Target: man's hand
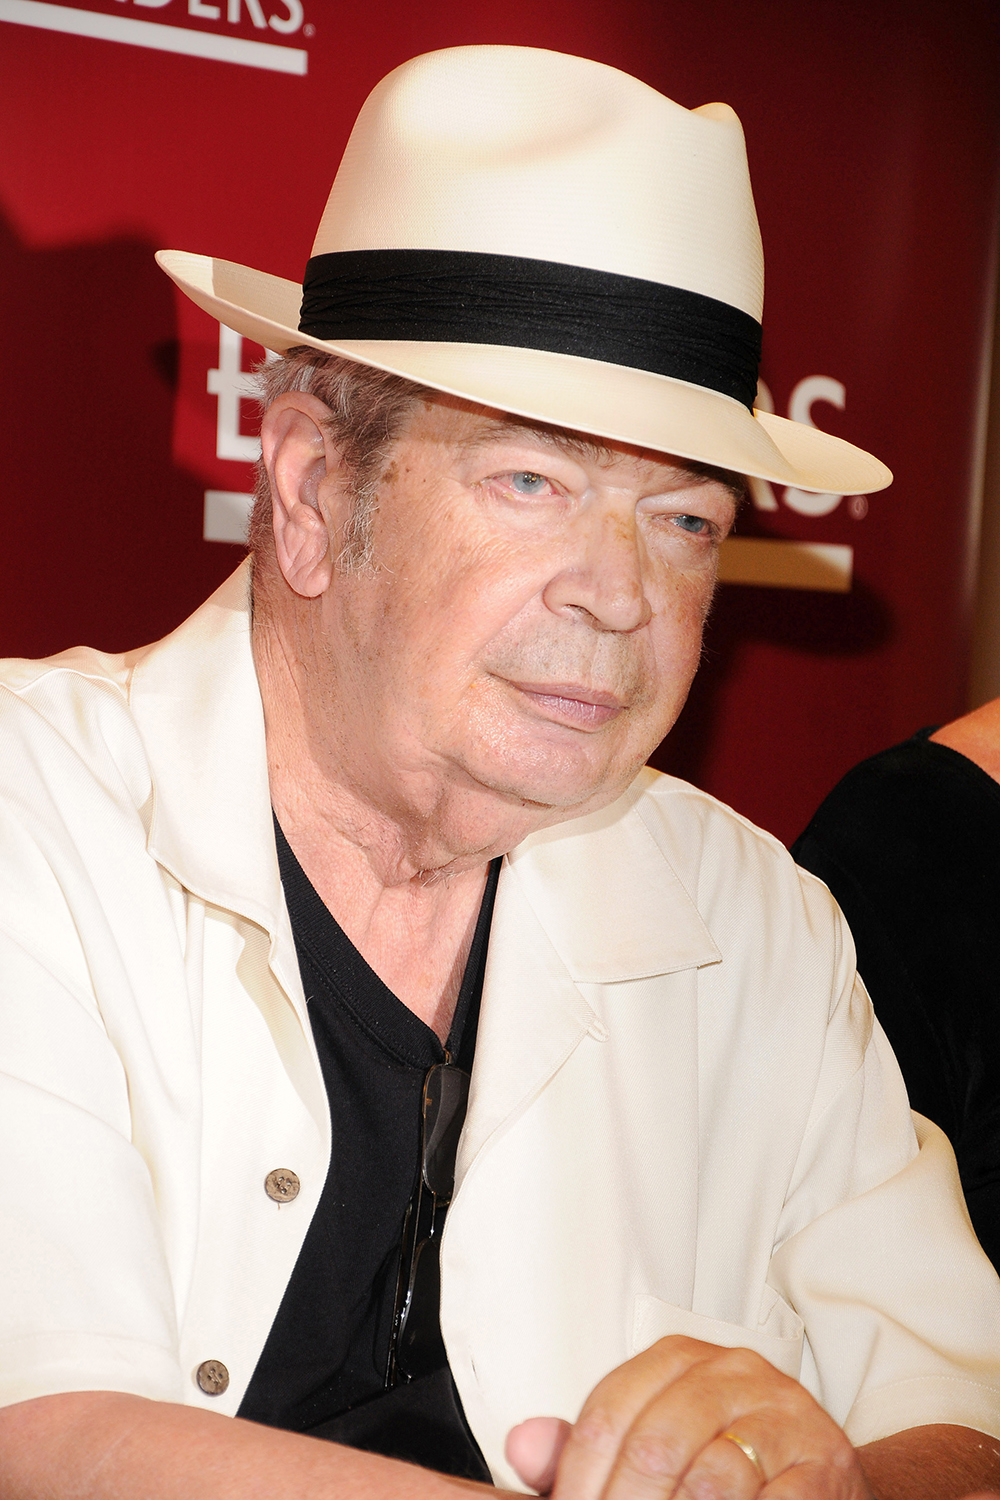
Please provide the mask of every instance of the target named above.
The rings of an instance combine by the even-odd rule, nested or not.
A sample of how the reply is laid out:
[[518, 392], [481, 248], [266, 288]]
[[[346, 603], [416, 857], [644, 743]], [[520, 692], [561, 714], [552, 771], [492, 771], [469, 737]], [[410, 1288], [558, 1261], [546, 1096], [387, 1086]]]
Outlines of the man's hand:
[[539, 1417], [514, 1428], [507, 1440], [507, 1457], [524, 1482], [558, 1500], [752, 1500], [873, 1500], [855, 1451], [843, 1432], [802, 1386], [747, 1349], [724, 1349], [678, 1335], [662, 1340], [606, 1377], [591, 1393], [575, 1425]]

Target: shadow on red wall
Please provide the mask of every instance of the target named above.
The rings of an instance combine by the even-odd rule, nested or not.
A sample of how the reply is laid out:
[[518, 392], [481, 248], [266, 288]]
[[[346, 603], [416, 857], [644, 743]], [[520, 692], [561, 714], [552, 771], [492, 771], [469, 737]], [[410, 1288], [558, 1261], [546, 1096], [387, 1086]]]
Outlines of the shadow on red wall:
[[[81, 641], [116, 652], [166, 633], [205, 597], [234, 564], [235, 549], [202, 545], [204, 484], [177, 468], [171, 454], [172, 410], [171, 385], [176, 382], [176, 324], [172, 289], [153, 261], [154, 246], [126, 236], [88, 244], [36, 250], [23, 244], [5, 219], [0, 218], [0, 283], [4, 288], [7, 355], [3, 380], [9, 437], [5, 445], [3, 526], [5, 565], [0, 600], [0, 655], [45, 655]], [[134, 496], [143, 496], [143, 517], [133, 525], [127, 512]], [[114, 530], [96, 527], [95, 517], [120, 510]], [[45, 350], [45, 358], [20, 357], [29, 348]], [[38, 594], [45, 595], [46, 609], [39, 613]], [[108, 425], [109, 404], [116, 421]]]

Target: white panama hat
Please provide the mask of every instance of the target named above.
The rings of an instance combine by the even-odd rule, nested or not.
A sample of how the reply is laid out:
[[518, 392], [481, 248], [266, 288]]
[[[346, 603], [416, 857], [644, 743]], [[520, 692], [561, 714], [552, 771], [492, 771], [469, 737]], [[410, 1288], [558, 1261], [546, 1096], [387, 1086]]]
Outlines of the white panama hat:
[[754, 410], [763, 290], [762, 254], [741, 126], [730, 106], [715, 103], [690, 111], [616, 68], [555, 52], [507, 46], [466, 46], [429, 53], [396, 68], [371, 92], [355, 124], [318, 230], [303, 286], [236, 264], [186, 252], [160, 251], [156, 260], [186, 294], [221, 322], [274, 351], [309, 345], [512, 414], [814, 491], [858, 493], [884, 489], [893, 476], [877, 459], [833, 435]]

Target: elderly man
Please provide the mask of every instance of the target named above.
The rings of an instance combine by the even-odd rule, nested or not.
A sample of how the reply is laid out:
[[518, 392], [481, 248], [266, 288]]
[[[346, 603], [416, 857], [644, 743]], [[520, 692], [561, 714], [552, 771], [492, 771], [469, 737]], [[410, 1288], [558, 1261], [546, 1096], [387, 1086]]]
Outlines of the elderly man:
[[529, 49], [467, 48], [418, 59], [384, 80], [361, 113], [319, 230], [299, 322], [297, 288], [221, 262], [167, 253], [167, 271], [201, 304], [284, 355], [267, 369], [252, 563], [164, 642], [120, 659], [85, 650], [6, 668], [3, 771], [4, 1272], [0, 1491], [13, 1497], [433, 1497], [522, 1482], [566, 1500], [683, 1496], [943, 1500], [1000, 1477], [1000, 1287], [971, 1235], [941, 1134], [909, 1116], [899, 1075], [854, 974], [851, 943], [832, 899], [771, 840], [701, 793], [641, 768], [678, 713], [695, 670], [718, 557], [747, 473], [820, 489], [872, 488], [889, 480], [877, 461], [821, 433], [752, 414], [760, 293], [759, 247], [738, 121], [723, 105], [689, 113], [611, 68]]

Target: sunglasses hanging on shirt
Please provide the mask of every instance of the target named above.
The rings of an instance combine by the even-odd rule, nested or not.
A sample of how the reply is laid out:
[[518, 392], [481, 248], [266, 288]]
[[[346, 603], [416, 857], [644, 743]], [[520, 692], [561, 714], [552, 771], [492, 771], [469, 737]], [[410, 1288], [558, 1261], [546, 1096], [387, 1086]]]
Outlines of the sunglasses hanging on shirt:
[[432, 1373], [447, 1362], [440, 1326], [440, 1244], [446, 1210], [453, 1193], [458, 1144], [467, 1109], [470, 1075], [449, 1061], [431, 1067], [425, 1077], [422, 1096], [420, 1173], [404, 1221], [400, 1262], [385, 1383], [388, 1389]]

